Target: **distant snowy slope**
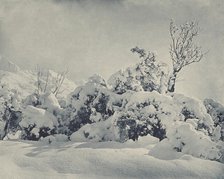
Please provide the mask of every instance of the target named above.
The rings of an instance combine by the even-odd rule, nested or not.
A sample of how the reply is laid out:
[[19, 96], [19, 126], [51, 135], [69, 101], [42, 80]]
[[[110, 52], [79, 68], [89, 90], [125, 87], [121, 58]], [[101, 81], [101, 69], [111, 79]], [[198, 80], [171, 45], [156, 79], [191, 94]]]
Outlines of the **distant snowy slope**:
[[35, 91], [36, 87], [35, 86], [35, 82], [36, 78], [27, 71], [22, 71], [12, 72], [0, 70], [0, 80], [1, 84], [8, 85], [6, 86], [10, 89], [14, 89], [18, 91], [21, 95], [22, 98], [27, 96]]
[[[0, 59], [0, 84], [5, 85], [10, 89], [14, 89], [18, 91], [21, 95], [22, 99], [29, 95], [33, 93], [37, 88], [37, 72], [28, 70], [23, 70], [21, 69], [16, 65], [11, 62], [4, 59]], [[76, 86], [75, 83], [66, 78], [65, 77], [64, 84], [63, 82], [61, 89], [61, 93], [57, 96], [61, 97], [65, 97], [74, 90]], [[49, 74], [50, 78], [55, 79], [56, 79], [57, 75], [57, 73], [51, 70], [49, 70]]]
[[0, 70], [2, 70], [12, 72], [16, 72], [20, 70], [20, 68], [15, 64], [10, 61], [7, 60], [1, 57], [0, 58]]

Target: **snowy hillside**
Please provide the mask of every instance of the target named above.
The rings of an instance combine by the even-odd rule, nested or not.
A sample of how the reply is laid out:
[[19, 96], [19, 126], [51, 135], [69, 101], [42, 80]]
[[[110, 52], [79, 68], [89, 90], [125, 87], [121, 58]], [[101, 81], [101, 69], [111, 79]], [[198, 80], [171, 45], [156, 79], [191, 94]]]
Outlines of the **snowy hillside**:
[[[0, 84], [2, 85], [6, 85], [9, 89], [13, 89], [18, 91], [20, 94], [22, 98], [24, 98], [33, 93], [37, 88], [37, 73], [34, 69], [33, 71], [20, 69], [17, 65], [5, 59], [0, 59]], [[59, 93], [59, 97], [65, 97], [74, 90], [76, 86], [75, 83], [70, 80], [66, 78], [63, 83], [61, 89], [62, 89], [60, 95]], [[51, 70], [49, 70], [50, 78], [55, 78], [57, 77], [57, 73]]]
[[1, 66], [0, 64], [0, 70], [11, 72], [16, 72], [20, 71], [20, 68], [15, 64], [10, 61], [7, 60], [1, 57], [0, 58], [0, 62]]

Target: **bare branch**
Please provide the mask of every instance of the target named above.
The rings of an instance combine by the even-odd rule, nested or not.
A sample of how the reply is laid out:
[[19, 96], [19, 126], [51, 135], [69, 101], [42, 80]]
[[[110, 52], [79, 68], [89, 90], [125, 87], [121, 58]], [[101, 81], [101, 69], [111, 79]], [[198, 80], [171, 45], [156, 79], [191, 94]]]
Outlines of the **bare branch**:
[[47, 75], [45, 83], [44, 92], [46, 92], [49, 80], [49, 77], [50, 73], [48, 69], [47, 71]]
[[55, 87], [53, 91], [51, 92], [54, 94], [56, 95], [54, 96], [57, 96], [64, 81], [68, 72], [69, 72], [67, 68], [66, 70], [61, 73], [58, 73], [56, 78]]

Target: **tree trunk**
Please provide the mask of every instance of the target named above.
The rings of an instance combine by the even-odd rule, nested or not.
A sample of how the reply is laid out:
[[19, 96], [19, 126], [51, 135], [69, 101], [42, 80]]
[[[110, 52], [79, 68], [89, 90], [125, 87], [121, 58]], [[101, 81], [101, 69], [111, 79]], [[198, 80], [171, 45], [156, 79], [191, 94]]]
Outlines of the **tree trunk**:
[[167, 91], [172, 93], [173, 92], [175, 91], [175, 86], [176, 82], [177, 72], [175, 71], [174, 70], [170, 77], [168, 83], [168, 87]]
[[5, 111], [4, 114], [4, 119], [6, 123], [5, 122], [4, 133], [1, 139], [2, 140], [6, 137], [9, 131], [9, 126], [11, 115], [11, 111], [9, 107], [7, 106]]

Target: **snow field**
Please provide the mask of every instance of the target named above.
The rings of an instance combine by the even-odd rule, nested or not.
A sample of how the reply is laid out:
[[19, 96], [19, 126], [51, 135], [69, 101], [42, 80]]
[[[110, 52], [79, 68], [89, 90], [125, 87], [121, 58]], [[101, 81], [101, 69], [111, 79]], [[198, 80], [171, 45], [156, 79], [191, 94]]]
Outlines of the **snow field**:
[[0, 178], [11, 179], [9, 178], [27, 179], [31, 178], [35, 179], [64, 178], [70, 179], [75, 178], [118, 178], [122, 179], [129, 178], [187, 178], [185, 179], [194, 178], [215, 178], [213, 179], [223, 178], [224, 165], [218, 162], [200, 159], [188, 155], [184, 155], [174, 160], [164, 160], [148, 155], [149, 147], [153, 148], [154, 143], [156, 142], [155, 139], [150, 139], [152, 143], [147, 146], [144, 141], [139, 144], [135, 142], [128, 142], [124, 144], [113, 142], [91, 143], [71, 143], [73, 142], [62, 143], [58, 142], [50, 145], [39, 142], [30, 142], [0, 141], [0, 155], [1, 167]]

